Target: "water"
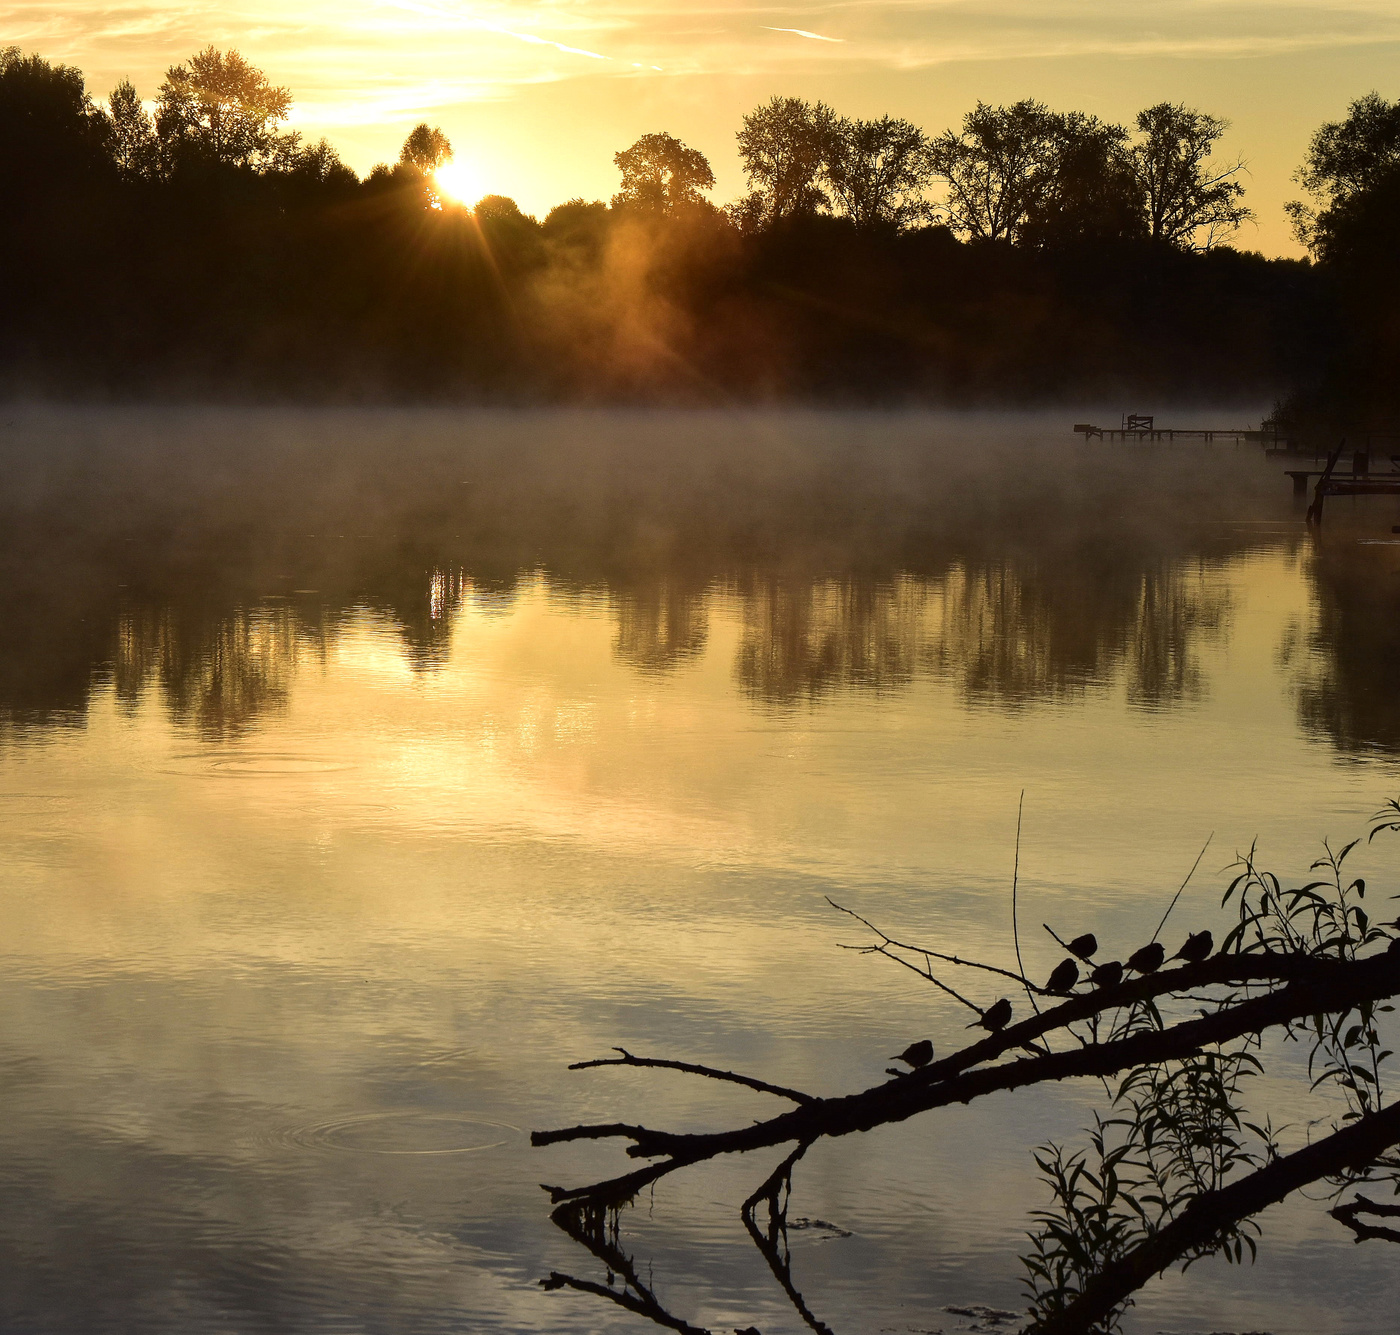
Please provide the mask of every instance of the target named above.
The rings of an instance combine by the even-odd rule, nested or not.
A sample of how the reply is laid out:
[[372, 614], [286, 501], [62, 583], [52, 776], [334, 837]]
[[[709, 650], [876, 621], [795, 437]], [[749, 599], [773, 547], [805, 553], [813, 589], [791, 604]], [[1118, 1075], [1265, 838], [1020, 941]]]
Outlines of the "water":
[[[7, 1331], [631, 1331], [651, 1327], [602, 1297], [540, 1286], [552, 1271], [602, 1283], [603, 1267], [550, 1224], [541, 1182], [576, 1185], [628, 1166], [616, 1144], [529, 1148], [529, 1129], [620, 1118], [679, 1128], [734, 1126], [782, 1107], [774, 1099], [667, 1072], [565, 1069], [618, 1046], [751, 1072], [820, 1094], [863, 1088], [912, 1037], [959, 1044], [966, 1014], [894, 964], [838, 948], [867, 938], [827, 895], [907, 938], [1013, 965], [1008, 901], [1018, 800], [1025, 790], [1020, 879], [1027, 967], [1047, 973], [1060, 957], [1039, 924], [1094, 931], [1119, 955], [1144, 940], [1209, 835], [1210, 849], [1178, 912], [1180, 928], [1219, 924], [1220, 869], [1255, 836], [1269, 865], [1300, 873], [1324, 836], [1350, 837], [1400, 784], [1400, 562], [1389, 501], [1334, 502], [1315, 545], [1275, 463], [1251, 449], [1085, 446], [1058, 419], [835, 415], [69, 412], [11, 409], [0, 423], [0, 832], [0, 1269], [0, 1327]], [[817, 1316], [838, 1332], [968, 1329], [950, 1306], [1022, 1309], [1017, 1256], [1039, 1189], [1028, 1148], [1086, 1123], [1095, 1090], [1058, 1087], [994, 1098], [812, 1149], [797, 1170], [792, 1215], [827, 1223], [792, 1232], [795, 1281]], [[1206, 1263], [1148, 1286], [1127, 1319], [1129, 1331], [1379, 1332], [1393, 1324], [1394, 1249], [1355, 1245], [1318, 1203], [1298, 1200], [1269, 1212], [1256, 1267]], [[738, 1221], [738, 1206], [777, 1160], [754, 1157], [677, 1174], [624, 1215], [624, 1245], [672, 1313], [713, 1330], [802, 1328]], [[1296, 1130], [1324, 1111], [1290, 1049], [1251, 1100]], [[1395, 849], [1378, 840], [1357, 867], [1395, 894]]]

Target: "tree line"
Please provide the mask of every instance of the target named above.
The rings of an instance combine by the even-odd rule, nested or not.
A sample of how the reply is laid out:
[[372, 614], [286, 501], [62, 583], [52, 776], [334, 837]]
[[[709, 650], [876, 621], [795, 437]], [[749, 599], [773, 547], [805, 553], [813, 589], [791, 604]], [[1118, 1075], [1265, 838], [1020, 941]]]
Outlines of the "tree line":
[[1115, 392], [1182, 397], [1293, 391], [1320, 403], [1332, 380], [1358, 377], [1337, 331], [1375, 325], [1375, 275], [1392, 284], [1400, 108], [1371, 93], [1316, 136], [1298, 176], [1312, 202], [1292, 206], [1293, 222], [1318, 264], [1266, 259], [1226, 244], [1253, 215], [1244, 202], [1244, 161], [1214, 156], [1228, 124], [1201, 110], [1166, 102], [1142, 110], [1131, 128], [1026, 99], [1005, 107], [980, 103], [955, 127], [933, 136], [904, 119], [850, 120], [823, 103], [776, 96], [744, 117], [736, 138], [748, 192], [722, 209], [709, 201], [716, 177], [704, 154], [663, 131], [645, 135], [615, 156], [621, 184], [611, 201], [567, 200], [539, 221], [499, 194], [466, 206], [444, 189], [454, 147], [438, 126], [416, 126], [397, 159], [359, 178], [324, 138], [312, 144], [287, 127], [293, 96], [236, 53], [209, 47], [167, 71], [150, 112], [128, 80], [98, 105], [79, 70], [10, 48], [0, 53], [0, 147], [8, 318], [0, 315], [6, 389], [75, 392], [248, 391], [268, 395], [653, 398], [1027, 399]]

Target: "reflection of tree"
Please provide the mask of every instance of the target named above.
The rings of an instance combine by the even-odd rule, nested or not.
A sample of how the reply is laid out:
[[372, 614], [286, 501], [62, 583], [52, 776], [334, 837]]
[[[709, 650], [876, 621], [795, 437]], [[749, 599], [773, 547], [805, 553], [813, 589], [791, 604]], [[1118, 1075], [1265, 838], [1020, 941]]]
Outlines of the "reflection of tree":
[[1378, 568], [1377, 548], [1321, 551], [1308, 570], [1315, 598], [1312, 627], [1287, 638], [1280, 655], [1292, 672], [1300, 720], [1305, 728], [1330, 738], [1335, 745], [1351, 751], [1375, 746], [1400, 752], [1400, 570]]
[[832, 688], [851, 687], [876, 692], [906, 685], [912, 679], [928, 595], [925, 586], [914, 578], [902, 577], [886, 582], [828, 579], [807, 583], [758, 578], [745, 593], [744, 631], [737, 655], [736, 674], [744, 691], [769, 703], [786, 704], [815, 699]]
[[1225, 632], [1229, 597], [1206, 569], [1167, 563], [1105, 570], [1094, 564], [999, 561], [985, 564], [959, 563], [939, 579], [759, 581], [745, 592], [745, 629], [736, 670], [745, 691], [771, 703], [788, 704], [842, 688], [879, 691], [904, 687], [920, 670], [953, 681], [968, 700], [1005, 707], [1073, 697], [1124, 673], [1129, 701], [1136, 706], [1163, 707], [1197, 699], [1205, 689], [1197, 652], [1202, 641]]
[[443, 669], [450, 657], [452, 629], [456, 616], [463, 604], [468, 587], [467, 575], [459, 568], [438, 568], [428, 571], [425, 579], [415, 572], [399, 587], [383, 609], [395, 620], [401, 632], [411, 665], [418, 673]]
[[119, 622], [113, 677], [118, 700], [133, 709], [151, 683], [157, 683], [175, 721], [213, 739], [245, 732], [262, 714], [284, 707], [290, 682], [308, 637], [293, 608], [281, 605], [238, 609], [208, 621], [190, 621], [167, 609], [125, 613]]
[[1200, 568], [1193, 571], [1176, 566], [1168, 570], [1149, 571], [1142, 576], [1137, 612], [1128, 646], [1127, 687], [1129, 702], [1139, 707], [1159, 708], [1198, 700], [1205, 692], [1197, 650], [1204, 640], [1222, 638], [1228, 625], [1229, 593]]
[[615, 593], [613, 604], [617, 627], [614, 650], [620, 660], [643, 672], [666, 671], [702, 653], [708, 636], [708, 618], [704, 591], [669, 581], [642, 588], [631, 588]]

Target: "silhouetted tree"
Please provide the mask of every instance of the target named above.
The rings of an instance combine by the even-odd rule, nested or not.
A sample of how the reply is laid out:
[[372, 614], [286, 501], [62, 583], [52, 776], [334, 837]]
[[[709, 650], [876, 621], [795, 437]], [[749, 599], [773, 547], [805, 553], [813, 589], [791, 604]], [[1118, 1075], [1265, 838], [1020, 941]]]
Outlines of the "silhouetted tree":
[[1090, 115], [1074, 112], [1059, 116], [1046, 145], [1046, 156], [1040, 172], [1029, 184], [1026, 212], [1019, 238], [1039, 246], [1063, 245], [1086, 239], [1106, 240], [1144, 237], [1147, 233], [1145, 201], [1127, 147], [1128, 133], [1122, 126], [1105, 123]]
[[596, 253], [600, 248], [610, 220], [608, 205], [601, 201], [589, 201], [576, 197], [552, 208], [546, 216], [542, 226], [543, 234], [550, 240], [566, 246], [583, 249]]
[[777, 97], [745, 116], [737, 137], [740, 156], [752, 194], [731, 208], [731, 216], [746, 231], [795, 215], [818, 212], [829, 205], [820, 180], [830, 152], [831, 138], [837, 119], [831, 108], [820, 102], [813, 104], [797, 98]]
[[930, 144], [930, 162], [933, 172], [948, 184], [947, 217], [952, 230], [977, 240], [1016, 240], [1051, 169], [1063, 120], [1039, 101], [1025, 99], [1008, 107], [993, 107], [981, 102], [965, 116], [961, 131], [947, 130]]
[[930, 218], [932, 211], [922, 195], [933, 175], [926, 135], [912, 123], [887, 116], [875, 121], [841, 119], [833, 123], [826, 138], [822, 178], [838, 210], [862, 228], [883, 224], [901, 227]]
[[1345, 120], [1323, 124], [1314, 135], [1303, 164], [1295, 177], [1313, 198], [1317, 208], [1295, 201], [1286, 206], [1298, 237], [1321, 260], [1341, 260], [1362, 252], [1378, 253], [1394, 245], [1400, 222], [1395, 206], [1400, 200], [1400, 99], [1391, 104], [1374, 91], [1352, 102]]
[[407, 136], [400, 153], [400, 163], [417, 171], [422, 175], [426, 176], [453, 159], [454, 153], [450, 140], [440, 128], [420, 123]]
[[81, 71], [66, 65], [53, 65], [36, 55], [24, 56], [18, 47], [0, 48], [0, 173], [11, 188], [41, 177], [51, 182], [95, 169], [105, 162], [105, 148], [111, 129], [108, 119], [90, 100]]
[[622, 187], [612, 200], [613, 208], [627, 207], [665, 214], [675, 213], [676, 209], [705, 203], [702, 192], [714, 188], [715, 178], [709, 163], [703, 154], [663, 131], [642, 136], [629, 148], [616, 154], [613, 159], [622, 176]]
[[299, 134], [279, 130], [291, 110], [292, 98], [288, 89], [271, 85], [264, 74], [246, 61], [236, 50], [222, 53], [210, 45], [182, 65], [171, 66], [159, 91], [154, 125], [169, 169], [193, 161], [222, 166], [261, 169], [292, 166], [299, 143]]
[[130, 80], [122, 80], [109, 96], [109, 116], [111, 124], [109, 151], [121, 172], [131, 178], [144, 178], [155, 174], [158, 168], [159, 152], [153, 119], [143, 106]]
[[1241, 201], [1245, 189], [1236, 178], [1246, 168], [1242, 158], [1223, 166], [1210, 162], [1211, 151], [1227, 129], [1229, 122], [1181, 105], [1163, 102], [1140, 112], [1135, 122], [1142, 138], [1132, 149], [1132, 162], [1146, 205], [1150, 238], [1186, 249], [1207, 250], [1255, 216]]

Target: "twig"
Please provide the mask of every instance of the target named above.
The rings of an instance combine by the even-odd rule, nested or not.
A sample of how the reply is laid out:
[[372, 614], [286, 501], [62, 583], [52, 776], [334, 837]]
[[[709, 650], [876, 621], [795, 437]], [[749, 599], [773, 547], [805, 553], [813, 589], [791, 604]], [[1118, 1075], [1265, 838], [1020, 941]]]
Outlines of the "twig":
[[1013, 868], [1012, 911], [1013, 941], [1019, 972], [1032, 1008], [1039, 1015], [1039, 1007], [1031, 985], [1026, 977], [1019, 941], [1017, 900], [1019, 871], [1019, 850], [1021, 837], [1024, 791], [1023, 787], [1018, 800], [1018, 811]]
[[1193, 875], [1213, 839], [1213, 830], [1206, 841], [1182, 884], [1171, 901], [1151, 940], [1155, 942], [1180, 897]]
[[[863, 916], [827, 897], [827, 902], [834, 908], [855, 918], [879, 937], [885, 945], [928, 957], [936, 958], [952, 964], [997, 974], [1027, 987], [1033, 986], [1023, 975], [978, 961], [969, 960], [910, 943], [906, 943], [893, 938]], [[870, 951], [878, 948], [844, 945], [840, 948]]]
[[800, 1104], [814, 1102], [814, 1096], [792, 1089], [776, 1085], [753, 1077], [696, 1064], [666, 1059], [637, 1057], [621, 1047], [614, 1047], [621, 1057], [589, 1060], [571, 1064], [569, 1070], [580, 1070], [608, 1066], [628, 1066], [669, 1069], [741, 1085], [759, 1091], [784, 1097]]

